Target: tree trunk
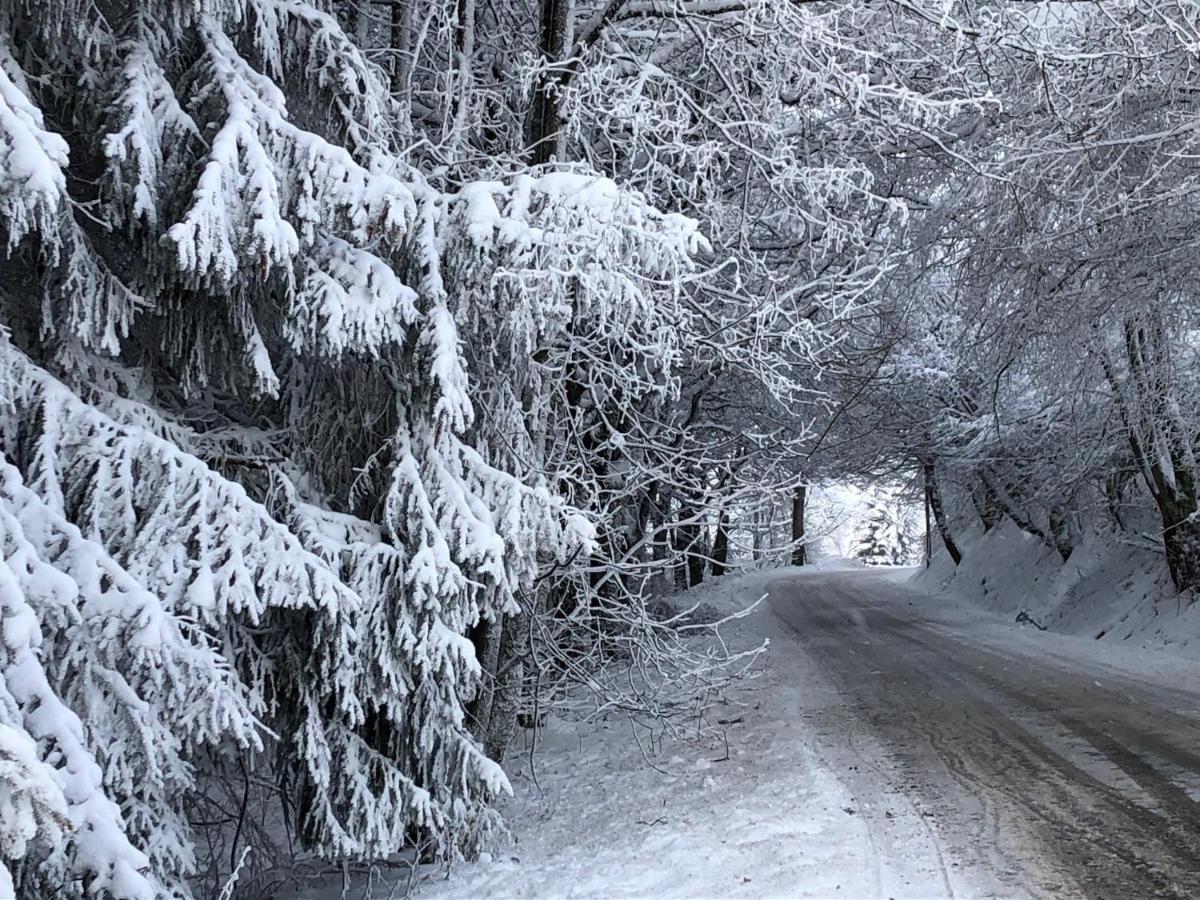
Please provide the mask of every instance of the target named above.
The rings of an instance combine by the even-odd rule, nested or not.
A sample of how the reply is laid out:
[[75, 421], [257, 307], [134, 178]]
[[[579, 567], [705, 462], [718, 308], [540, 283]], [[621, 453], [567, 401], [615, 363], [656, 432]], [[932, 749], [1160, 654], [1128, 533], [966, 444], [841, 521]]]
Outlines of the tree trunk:
[[481, 670], [481, 682], [477, 693], [467, 706], [468, 725], [479, 740], [484, 741], [489, 729], [497, 670], [502, 625], [496, 620], [481, 620], [472, 631], [470, 636]]
[[358, 5], [355, 11], [355, 29], [356, 43], [361, 50], [369, 50], [370, 26], [372, 12], [372, 0], [358, 0]]
[[687, 557], [688, 587], [694, 587], [700, 585], [704, 579], [707, 559], [707, 543], [705, 531], [701, 527], [695, 526], [693, 534], [692, 542], [688, 550]]
[[1197, 521], [1195, 503], [1186, 501], [1180, 503], [1177, 497], [1165, 497], [1159, 504], [1164, 525], [1163, 542], [1169, 572], [1176, 589], [1181, 592], [1200, 588], [1200, 521]]
[[956, 566], [962, 562], [962, 555], [952, 537], [939, 485], [936, 476], [935, 463], [932, 457], [926, 457], [922, 462], [926, 496], [932, 514], [944, 546]]
[[1048, 513], [1050, 530], [1055, 545], [1064, 563], [1068, 560], [1074, 549], [1070, 531], [1069, 521], [1063, 508], [1059, 506], [1053, 506]]
[[805, 519], [807, 496], [807, 485], [801, 484], [795, 488], [792, 500], [792, 508], [791, 531], [793, 546], [791, 561], [793, 565], [802, 566], [807, 563], [807, 558], [805, 538]]
[[675, 519], [674, 523], [670, 530], [670, 544], [671, 566], [675, 590], [686, 590], [688, 583], [687, 552], [692, 540], [690, 524], [686, 521], [688, 514], [682, 501], [677, 500], [672, 511]]
[[995, 500], [1005, 515], [1023, 531], [1037, 538], [1048, 547], [1058, 548], [1057, 542], [1052, 534], [1038, 525], [1023, 509], [1019, 501], [1013, 498], [1004, 483], [993, 481], [984, 466], [978, 473], [986, 489]]
[[558, 89], [561, 76], [549, 67], [564, 60], [570, 46], [573, 0], [541, 0], [539, 46], [543, 65], [547, 67], [539, 77], [534, 89], [533, 98], [526, 125], [526, 147], [531, 165], [541, 165], [559, 155], [560, 121]]
[[724, 574], [728, 569], [729, 542], [726, 513], [723, 509], [718, 516], [713, 543], [711, 567], [711, 573], [713, 577], [718, 577]]
[[703, 581], [706, 558], [703, 533], [699, 520], [700, 514], [696, 506], [689, 500], [680, 499], [676, 513], [677, 523], [673, 529], [673, 555], [675, 559], [676, 587], [680, 590], [699, 585]]
[[1164, 324], [1157, 311], [1152, 310], [1139, 318], [1126, 320], [1124, 327], [1124, 349], [1129, 367], [1127, 391], [1107, 351], [1101, 353], [1100, 358], [1107, 379], [1110, 383], [1134, 461], [1159, 510], [1163, 528], [1163, 545], [1172, 582], [1179, 592], [1200, 589], [1200, 512], [1197, 508], [1197, 489], [1191, 433], [1180, 417], [1170, 394], [1169, 372], [1172, 362]]
[[671, 529], [666, 527], [666, 523], [671, 519], [671, 499], [663, 496], [661, 492], [655, 491], [651, 514], [646, 521], [646, 529], [650, 536], [650, 558], [653, 564], [654, 578], [665, 592], [671, 592]]
[[924, 540], [924, 564], [926, 568], [931, 567], [933, 546], [932, 539], [932, 528], [929, 495], [927, 487], [923, 493], [923, 506], [925, 531]]
[[465, 142], [468, 129], [468, 116], [471, 106], [469, 99], [473, 92], [473, 65], [475, 49], [475, 38], [476, 18], [475, 0], [457, 0], [454, 28], [455, 82], [452, 86], [451, 124], [446, 153], [452, 157], [457, 156], [458, 150]]
[[1122, 512], [1123, 490], [1127, 477], [1123, 471], [1113, 471], [1104, 479], [1104, 493], [1106, 500], [1108, 513], [1114, 525], [1118, 531], [1127, 531]]
[[977, 513], [986, 531], [990, 530], [1000, 522], [1004, 514], [1003, 509], [991, 486], [981, 480], [978, 489], [971, 492], [971, 497]]
[[412, 83], [415, 57], [418, 50], [413, 44], [414, 6], [415, 0], [391, 0], [388, 32], [385, 39], [391, 53], [390, 85], [392, 94], [396, 101], [397, 114], [396, 118], [397, 138], [403, 145], [411, 140], [413, 132], [412, 119]]
[[390, 47], [393, 57], [391, 72], [391, 85], [393, 93], [398, 94], [403, 98], [407, 98], [412, 64], [410, 53], [412, 18], [412, 0], [392, 0], [390, 14]]
[[494, 690], [484, 746], [487, 756], [498, 763], [504, 760], [516, 729], [525, 671], [526, 639], [529, 625], [528, 612], [524, 608], [515, 615], [505, 617], [498, 647]]

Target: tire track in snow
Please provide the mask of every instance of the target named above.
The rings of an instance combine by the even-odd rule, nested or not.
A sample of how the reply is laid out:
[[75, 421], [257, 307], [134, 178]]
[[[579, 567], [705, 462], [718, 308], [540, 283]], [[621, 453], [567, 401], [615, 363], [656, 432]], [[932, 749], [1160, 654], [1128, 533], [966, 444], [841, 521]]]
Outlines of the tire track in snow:
[[[1151, 682], [1104, 673], [1123, 693], [1098, 689], [1092, 676], [1020, 654], [1005, 654], [923, 621], [903, 603], [873, 603], [868, 592], [892, 587], [880, 579], [852, 573], [782, 582], [773, 601], [779, 616], [797, 632], [803, 645], [834, 674], [845, 692], [859, 701], [859, 716], [912, 774], [918, 790], [943, 817], [942, 833], [968, 834], [1011, 886], [1016, 880], [1030, 893], [1079, 891], [1083, 896], [1184, 898], [1200, 895], [1200, 840], [1195, 803], [1154, 760], [1168, 754], [1177, 767], [1195, 774], [1198, 759], [1183, 748], [1198, 731], [1196, 722], [1175, 712], [1187, 693], [1167, 689], [1159, 708]], [[1102, 719], [1116, 722], [1103, 728], [1091, 722]]]

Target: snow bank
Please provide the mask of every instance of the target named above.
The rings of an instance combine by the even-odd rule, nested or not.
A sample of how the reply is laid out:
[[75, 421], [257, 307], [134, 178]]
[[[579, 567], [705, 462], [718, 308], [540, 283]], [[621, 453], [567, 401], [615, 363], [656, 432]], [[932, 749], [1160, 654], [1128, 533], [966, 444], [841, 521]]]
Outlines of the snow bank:
[[930, 568], [917, 571], [912, 584], [930, 593], [960, 598], [1013, 621], [1022, 611], [1048, 630], [1135, 647], [1162, 649], [1187, 658], [1200, 659], [1200, 606], [1173, 592], [1162, 555], [1115, 540], [1111, 535], [1093, 536], [1077, 547], [1067, 562], [1037, 539], [1007, 522], [985, 533], [977, 532], [960, 541], [964, 562], [956, 569], [944, 553], [937, 556]]

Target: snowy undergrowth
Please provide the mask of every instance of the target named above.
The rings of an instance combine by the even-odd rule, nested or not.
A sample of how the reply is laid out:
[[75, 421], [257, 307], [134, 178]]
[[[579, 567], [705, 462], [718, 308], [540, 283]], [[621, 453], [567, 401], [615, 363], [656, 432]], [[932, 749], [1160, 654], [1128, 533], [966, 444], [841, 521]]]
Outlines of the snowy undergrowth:
[[949, 598], [959, 598], [1014, 621], [1021, 611], [1049, 630], [1128, 646], [1159, 649], [1188, 658], [1200, 659], [1200, 605], [1174, 592], [1162, 555], [1115, 540], [1111, 535], [1091, 536], [1080, 544], [1065, 564], [1055, 550], [1008, 522], [985, 533], [976, 532], [960, 542], [964, 560], [956, 569], [945, 554], [938, 554], [930, 568], [919, 570], [912, 582], [917, 588]]
[[[847, 775], [860, 779], [861, 756], [875, 756], [865, 745], [853, 750], [824, 736], [817, 723], [843, 714], [843, 701], [765, 602], [727, 628], [732, 650], [771, 641], [756, 663], [754, 677], [744, 679], [706, 713], [703, 732], [674, 737], [661, 728], [636, 727], [622, 714], [588, 721], [550, 720], [533, 745], [519, 748], [505, 764], [516, 795], [503, 807], [512, 838], [476, 863], [427, 868], [416, 890], [421, 897], [451, 898], [564, 897], [831, 897], [930, 896], [944, 891], [925, 842], [929, 827], [882, 790], [860, 797]], [[726, 614], [747, 608], [791, 569], [720, 578], [675, 598], [679, 604], [710, 603]], [[401, 896], [408, 876], [398, 873], [368, 893], [359, 882], [350, 891], [351, 898]], [[341, 883], [308, 895], [313, 900], [340, 896]], [[867, 816], [867, 807], [881, 804], [879, 816]], [[878, 821], [886, 822], [891, 836], [878, 833]], [[905, 871], [897, 875], [896, 860], [904, 860]]]

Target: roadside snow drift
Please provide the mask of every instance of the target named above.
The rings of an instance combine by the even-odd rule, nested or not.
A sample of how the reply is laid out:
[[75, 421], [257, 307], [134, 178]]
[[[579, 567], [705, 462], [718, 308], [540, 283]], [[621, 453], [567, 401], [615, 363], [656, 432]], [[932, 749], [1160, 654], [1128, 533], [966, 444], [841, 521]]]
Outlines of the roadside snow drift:
[[918, 570], [912, 585], [929, 592], [962, 599], [1012, 621], [1022, 612], [1048, 630], [1134, 647], [1155, 648], [1192, 659], [1200, 659], [1200, 606], [1173, 591], [1163, 557], [1149, 550], [1117, 542], [1110, 536], [1088, 538], [1064, 564], [1058, 553], [1008, 522], [985, 533], [975, 533], [960, 542], [964, 561], [956, 568], [945, 553], [936, 556], [931, 568]]

